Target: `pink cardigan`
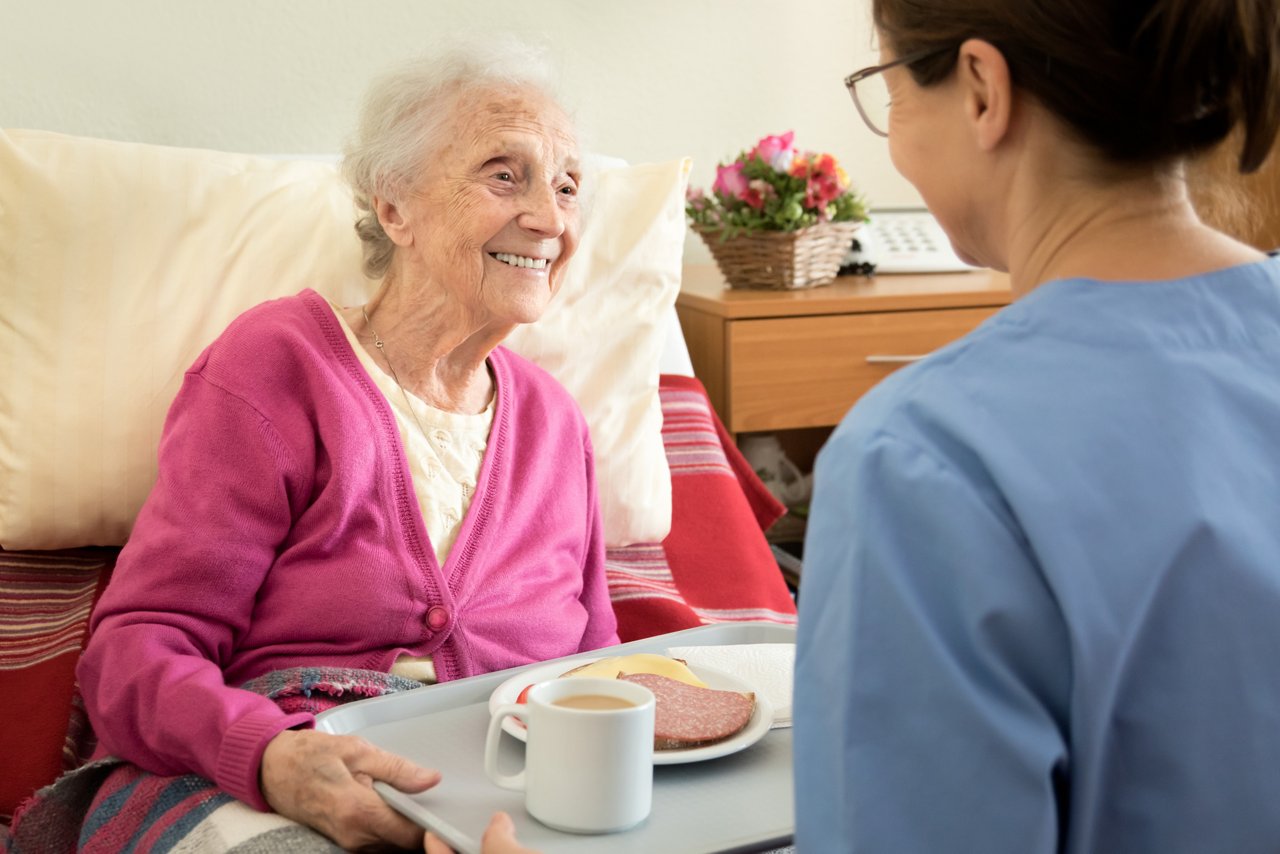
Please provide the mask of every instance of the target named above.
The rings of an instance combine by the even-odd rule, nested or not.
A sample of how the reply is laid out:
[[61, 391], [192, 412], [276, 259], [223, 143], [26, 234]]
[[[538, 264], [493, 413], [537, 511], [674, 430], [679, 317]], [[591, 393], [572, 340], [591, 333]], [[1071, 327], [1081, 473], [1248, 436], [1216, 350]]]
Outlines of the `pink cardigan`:
[[309, 289], [294, 297], [269, 302], [243, 314], [195, 361], [168, 415], [159, 452], [159, 476], [91, 622], [92, 638], [76, 672], [102, 749], [160, 774], [199, 773], [248, 804], [267, 810], [258, 785], [258, 767], [267, 742], [283, 729], [312, 725], [310, 714], [284, 714], [271, 700], [232, 686], [281, 667], [324, 665], [387, 671], [399, 654], [432, 655], [442, 682], [617, 643], [616, 624], [606, 588], [602, 532], [588, 430], [575, 402], [547, 373], [500, 347], [488, 358], [498, 386], [494, 422], [473, 502], [444, 567], [437, 565], [415, 500], [404, 452], [388, 404], [361, 366], [324, 298]]

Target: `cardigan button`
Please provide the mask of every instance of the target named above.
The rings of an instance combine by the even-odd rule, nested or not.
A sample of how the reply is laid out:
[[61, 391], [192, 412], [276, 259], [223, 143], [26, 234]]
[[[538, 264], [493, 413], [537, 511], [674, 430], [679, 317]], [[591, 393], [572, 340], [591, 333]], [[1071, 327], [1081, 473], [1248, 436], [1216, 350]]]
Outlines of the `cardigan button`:
[[432, 630], [437, 631], [443, 628], [449, 622], [449, 613], [446, 608], [439, 606], [435, 606], [429, 609], [427, 616], [427, 624]]

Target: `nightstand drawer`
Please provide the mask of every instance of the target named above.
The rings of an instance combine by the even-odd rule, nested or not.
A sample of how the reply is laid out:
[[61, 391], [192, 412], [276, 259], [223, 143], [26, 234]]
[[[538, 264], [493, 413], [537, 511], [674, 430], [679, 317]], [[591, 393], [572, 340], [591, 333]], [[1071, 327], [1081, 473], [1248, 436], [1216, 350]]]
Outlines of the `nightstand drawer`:
[[726, 354], [730, 368], [728, 388], [729, 430], [734, 433], [831, 425], [837, 422], [857, 398], [912, 357], [923, 356], [972, 330], [997, 308], [969, 308], [740, 320], [727, 324]]

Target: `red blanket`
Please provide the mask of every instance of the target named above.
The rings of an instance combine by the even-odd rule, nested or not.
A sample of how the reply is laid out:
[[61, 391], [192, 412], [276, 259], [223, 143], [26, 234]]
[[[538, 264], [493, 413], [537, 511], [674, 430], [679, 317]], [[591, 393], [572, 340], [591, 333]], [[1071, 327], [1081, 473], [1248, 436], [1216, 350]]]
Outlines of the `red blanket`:
[[715, 622], [760, 620], [794, 624], [796, 608], [763, 534], [786, 510], [766, 489], [737, 448], [711, 406], [702, 384], [695, 378], [663, 374], [660, 386], [663, 415], [663, 438], [672, 478], [672, 529], [663, 542], [608, 549], [606, 562], [610, 590], [622, 642]]
[[0, 552], [0, 698], [0, 758], [0, 825], [4, 824], [19, 803], [37, 789], [84, 759], [78, 752], [87, 739], [81, 731], [69, 732], [68, 719], [74, 696], [74, 670], [85, 638], [90, 611], [114, 564], [116, 549], [80, 549], [42, 552]]

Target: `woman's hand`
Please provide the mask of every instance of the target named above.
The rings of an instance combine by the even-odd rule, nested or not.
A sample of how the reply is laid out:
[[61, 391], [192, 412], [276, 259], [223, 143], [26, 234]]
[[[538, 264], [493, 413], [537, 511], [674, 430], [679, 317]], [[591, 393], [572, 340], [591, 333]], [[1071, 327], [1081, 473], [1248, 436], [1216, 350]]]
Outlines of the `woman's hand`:
[[320, 831], [346, 850], [387, 843], [403, 848], [415, 848], [422, 844], [422, 829], [390, 808], [372, 788], [372, 782], [378, 779], [406, 793], [422, 792], [440, 782], [440, 772], [423, 768], [354, 736], [340, 736], [309, 730], [285, 730], [272, 739], [264, 751], [261, 767], [261, 789], [269, 805], [278, 813]]
[[[502, 811], [494, 814], [482, 838], [482, 854], [539, 854], [520, 845], [515, 837], [514, 826], [509, 816]], [[428, 832], [425, 837], [424, 848], [426, 854], [453, 854], [452, 849], [432, 833]]]

